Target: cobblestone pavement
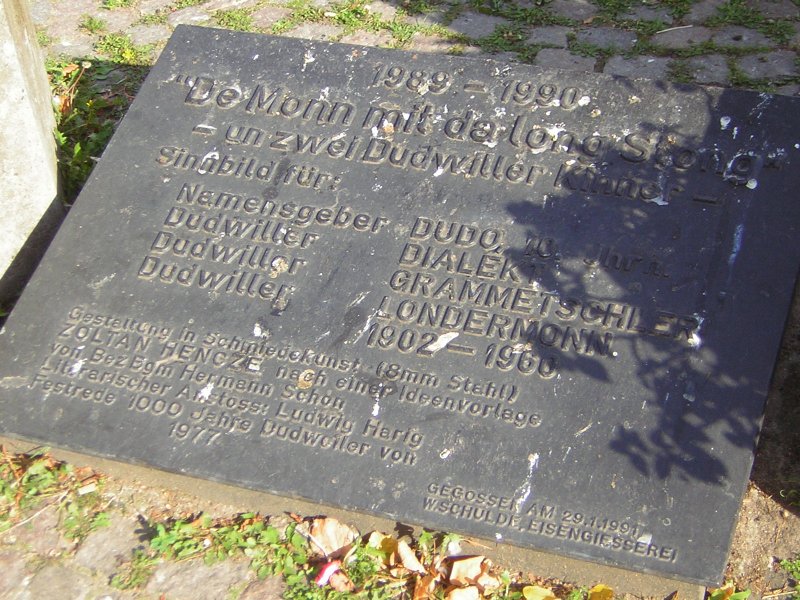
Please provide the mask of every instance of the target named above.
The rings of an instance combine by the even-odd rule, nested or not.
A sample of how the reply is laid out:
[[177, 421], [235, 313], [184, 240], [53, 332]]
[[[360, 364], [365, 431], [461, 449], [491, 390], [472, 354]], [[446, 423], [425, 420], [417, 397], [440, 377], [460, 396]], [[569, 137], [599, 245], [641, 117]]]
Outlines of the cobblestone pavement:
[[174, 490], [151, 487], [131, 480], [121, 481], [109, 477], [102, 487], [108, 524], [93, 531], [79, 544], [64, 536], [64, 514], [53, 505], [37, 509], [32, 518], [0, 534], [0, 600], [275, 600], [281, 597], [283, 585], [279, 578], [258, 579], [245, 560], [228, 560], [207, 566], [203, 561], [166, 561], [158, 564], [145, 584], [134, 590], [119, 590], [110, 584], [114, 576], [120, 574], [137, 551], [145, 548], [147, 532], [145, 525], [149, 520], [161, 520], [167, 515], [190, 515], [199, 513], [224, 518], [242, 512], [243, 507], [210, 502]]
[[800, 95], [800, 3], [796, 0], [484, 0], [206, 0], [31, 0], [33, 18], [40, 30], [40, 40], [51, 56], [114, 58], [129, 56], [155, 57], [177, 24], [206, 25], [314, 39], [451, 54], [491, 54], [499, 60], [528, 62], [542, 67], [601, 72], [608, 74], [750, 88]]
[[[472, 55], [489, 54], [500, 60], [529, 62], [537, 66], [765, 90], [800, 96], [800, 0], [668, 0], [644, 2], [629, 0], [378, 0], [62, 0], [31, 0], [31, 11], [39, 32], [39, 40], [48, 55], [115, 61], [153, 61], [177, 24], [205, 25], [365, 45], [402, 48], [425, 52]], [[112, 576], [141, 542], [141, 519], [154, 506], [178, 508], [182, 500], [170, 496], [170, 491], [118, 484], [111, 485], [111, 525], [92, 534], [79, 546], [68, 543], [58, 531], [56, 510], [46, 509], [30, 522], [0, 536], [0, 600], [167, 598], [172, 600], [206, 598], [270, 599], [280, 597], [281, 587], [277, 580], [257, 581], [243, 562], [229, 561], [212, 567], [188, 563], [162, 563], [143, 591], [122, 592], [107, 585]], [[234, 514], [235, 507], [215, 506], [216, 514]], [[190, 512], [199, 509], [194, 505], [183, 507]]]

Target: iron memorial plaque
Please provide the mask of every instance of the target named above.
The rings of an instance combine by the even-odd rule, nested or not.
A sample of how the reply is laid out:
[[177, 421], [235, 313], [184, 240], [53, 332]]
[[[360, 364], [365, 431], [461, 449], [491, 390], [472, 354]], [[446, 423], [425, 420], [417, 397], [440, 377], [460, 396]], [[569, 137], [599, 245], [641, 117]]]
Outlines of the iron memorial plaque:
[[375, 49], [178, 26], [0, 337], [0, 432], [76, 450], [525, 546], [702, 583], [719, 581], [753, 457], [763, 407], [799, 265], [800, 106], [795, 98], [534, 69], [482, 60]]

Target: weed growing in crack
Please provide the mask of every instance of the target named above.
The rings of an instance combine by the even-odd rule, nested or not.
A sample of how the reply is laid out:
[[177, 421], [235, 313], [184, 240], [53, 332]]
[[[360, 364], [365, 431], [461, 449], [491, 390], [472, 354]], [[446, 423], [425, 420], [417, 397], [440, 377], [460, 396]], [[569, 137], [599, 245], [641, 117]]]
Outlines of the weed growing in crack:
[[127, 8], [133, 6], [135, 0], [103, 0], [102, 8], [110, 10], [121, 8]]
[[373, 14], [367, 9], [363, 0], [352, 0], [348, 2], [336, 3], [331, 6], [331, 11], [335, 14], [332, 18], [334, 22], [344, 27], [348, 33], [358, 30], [379, 31], [382, 27], [379, 17]]
[[131, 65], [146, 65], [152, 63], [153, 53], [153, 47], [150, 45], [139, 46], [133, 43], [129, 35], [118, 33], [108, 33], [99, 40], [95, 45], [95, 49], [101, 54], [109, 58], [111, 61]]
[[276, 575], [289, 576], [296, 575], [308, 559], [308, 541], [296, 531], [296, 524], [290, 524], [283, 532], [269, 524], [257, 514], [245, 513], [232, 519], [214, 520], [205, 515], [189, 520], [175, 520], [151, 524], [152, 535], [147, 549], [137, 553], [112, 580], [112, 584], [119, 589], [131, 589], [145, 584], [155, 565], [162, 560], [203, 559], [207, 565], [232, 557], [241, 556], [249, 558], [251, 567], [260, 579]]
[[694, 0], [660, 0], [660, 4], [664, 6], [669, 10], [671, 15], [677, 20], [681, 19], [689, 13], [694, 2]]
[[121, 571], [113, 576], [110, 582], [111, 586], [117, 589], [124, 590], [129, 590], [138, 588], [146, 584], [150, 578], [155, 567], [159, 561], [143, 550], [136, 550], [133, 555], [132, 559], [128, 564], [124, 565]]
[[251, 32], [256, 30], [252, 16], [252, 10], [247, 8], [235, 8], [237, 9], [219, 10], [214, 12], [213, 17], [219, 26], [227, 29], [245, 32]]
[[120, 65], [101, 61], [94, 63], [85, 60], [79, 64], [70, 61], [52, 60], [46, 64], [53, 98], [56, 120], [56, 138], [59, 166], [65, 203], [70, 204], [76, 197], [111, 137], [117, 124], [125, 113], [146, 73], [146, 69], [138, 66]]
[[324, 19], [324, 11], [320, 8], [312, 5], [306, 0], [292, 0], [287, 4], [287, 8], [291, 9], [292, 13], [287, 17], [276, 22], [271, 28], [271, 32], [275, 34], [283, 33], [304, 22], [318, 22]]
[[108, 525], [108, 514], [101, 509], [102, 498], [100, 491], [101, 480], [88, 470], [76, 470], [70, 465], [56, 460], [43, 448], [24, 454], [10, 455], [0, 446], [0, 533], [24, 524], [39, 514], [28, 515], [33, 509], [46, 510], [51, 507], [60, 512], [61, 526], [66, 537], [79, 541], [95, 530]]
[[792, 22], [784, 19], [767, 19], [757, 10], [743, 0], [729, 0], [723, 4], [717, 7], [717, 13], [706, 21], [706, 25], [716, 27], [727, 25], [735, 25], [755, 29], [779, 43], [786, 44], [795, 32]]
[[785, 559], [780, 561], [779, 565], [782, 570], [784, 570], [792, 581], [793, 594], [790, 596], [791, 600], [800, 600], [800, 556], [799, 556], [792, 560]]
[[138, 21], [138, 24], [145, 25], [163, 25], [168, 23], [168, 17], [169, 13], [164, 11], [157, 11], [153, 13], [142, 15]]
[[178, 0], [171, 6], [175, 10], [179, 10], [195, 6], [201, 5], [207, 2], [209, 0]]
[[107, 27], [106, 22], [102, 19], [89, 15], [83, 15], [79, 25], [80, 28], [90, 33], [95, 34], [104, 31]]
[[45, 48], [53, 44], [53, 40], [45, 30], [37, 28], [36, 33], [36, 39], [38, 44], [41, 48]]
[[614, 19], [630, 10], [632, 4], [631, 0], [596, 0], [595, 3], [600, 8], [601, 14], [609, 18]]
[[525, 37], [520, 29], [515, 26], [498, 26], [493, 33], [478, 40], [478, 44], [484, 51], [491, 52], [519, 51], [523, 49], [522, 43]]
[[694, 80], [692, 70], [688, 62], [684, 60], [674, 60], [669, 63], [668, 70], [668, 78], [672, 81], [685, 84], [692, 83]]

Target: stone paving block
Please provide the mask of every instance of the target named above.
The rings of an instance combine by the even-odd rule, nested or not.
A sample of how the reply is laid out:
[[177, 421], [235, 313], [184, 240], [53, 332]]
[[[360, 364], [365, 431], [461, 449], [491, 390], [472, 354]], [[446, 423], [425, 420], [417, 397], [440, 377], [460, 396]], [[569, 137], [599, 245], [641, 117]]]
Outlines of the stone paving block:
[[746, 5], [756, 10], [766, 18], [781, 18], [794, 19], [800, 17], [800, 7], [791, 0], [746, 0]]
[[673, 18], [669, 11], [665, 9], [643, 5], [636, 7], [623, 15], [622, 19], [652, 21], [659, 21], [669, 25], [673, 22]]
[[203, 8], [210, 13], [220, 10], [227, 10], [257, 5], [260, 0], [210, 0], [210, 1], [198, 6]]
[[211, 21], [211, 16], [203, 6], [191, 6], [171, 13], [168, 17], [168, 24], [173, 28], [180, 24], [191, 25], [201, 25]]
[[94, 16], [103, 20], [106, 24], [106, 32], [118, 32], [129, 33], [128, 30], [139, 18], [138, 10], [130, 9], [114, 9], [94, 13]]
[[610, 49], [614, 48], [621, 51], [626, 51], [632, 48], [635, 44], [637, 40], [637, 35], [633, 32], [621, 29], [606, 27], [598, 27], [594, 28], [579, 30], [576, 37], [578, 42], [606, 49]]
[[499, 52], [490, 55], [492, 59], [500, 63], [506, 64], [513, 63], [520, 63], [520, 58], [516, 52]]
[[430, 27], [436, 25], [442, 25], [447, 21], [446, 13], [443, 11], [436, 10], [420, 14], [416, 14], [410, 15], [405, 18], [405, 22], [418, 27]]
[[285, 586], [280, 578], [276, 577], [271, 577], [266, 579], [254, 581], [248, 585], [239, 597], [239, 600], [277, 600], [282, 599]]
[[257, 0], [212, 0], [203, 4], [189, 7], [171, 13], [168, 17], [168, 23], [173, 28], [179, 24], [194, 25], [202, 25], [212, 21], [213, 13], [220, 10], [229, 10], [237, 8], [243, 8], [255, 4]]
[[386, 21], [391, 21], [396, 17], [398, 9], [396, 5], [380, 0], [373, 0], [373, 1], [365, 5], [365, 7], [370, 13], [375, 15]]
[[251, 16], [255, 26], [267, 32], [279, 21], [290, 16], [292, 12], [291, 9], [273, 6], [268, 6], [253, 12]]
[[12, 539], [20, 547], [42, 556], [55, 557], [72, 548], [73, 544], [62, 537], [58, 529], [59, 519], [56, 507], [50, 507], [42, 512], [35, 518], [3, 536]]
[[53, 44], [48, 50], [51, 54], [63, 53], [69, 56], [82, 56], [90, 54], [92, 50], [93, 38], [79, 26], [85, 15], [91, 15], [104, 18], [103, 11], [98, 14], [96, 0], [76, 0], [72, 2], [57, 1], [53, 5], [53, 10], [47, 28], [48, 34], [53, 40]]
[[726, 57], [722, 55], [714, 54], [690, 58], [687, 62], [693, 77], [697, 83], [706, 84], [728, 85], [729, 81], [729, 70]]
[[165, 25], [135, 25], [127, 31], [135, 45], [156, 45], [164, 41], [170, 34], [170, 28]]
[[584, 21], [598, 14], [599, 10], [596, 6], [587, 0], [554, 0], [546, 5], [546, 9], [550, 12], [558, 16], [573, 19], [577, 21]]
[[323, 23], [304, 23], [289, 31], [282, 34], [287, 37], [298, 38], [302, 38], [314, 40], [335, 41], [342, 35], [343, 29], [337, 26]]
[[463, 34], [474, 39], [485, 37], [491, 35], [498, 26], [509, 25], [509, 21], [501, 17], [487, 16], [475, 13], [464, 13], [458, 17], [448, 25], [448, 29], [457, 33]]
[[604, 68], [603, 73], [634, 78], [662, 79], [667, 78], [670, 59], [658, 57], [640, 56], [628, 59], [621, 56], [613, 56], [607, 62]]
[[161, 10], [165, 10], [174, 4], [174, 0], [140, 0], [138, 7], [142, 14], [154, 14]]
[[35, 25], [45, 27], [50, 19], [53, 12], [53, 7], [47, 0], [31, 1], [29, 4], [30, 15], [32, 20]]
[[797, 72], [796, 58], [797, 56], [794, 52], [786, 50], [771, 52], [772, 53], [746, 56], [738, 60], [738, 65], [745, 75], [753, 79], [777, 79], [795, 76]]
[[356, 32], [342, 37], [339, 41], [343, 43], [375, 47], [389, 47], [393, 41], [392, 35], [385, 31], [377, 32], [358, 31]]
[[475, 54], [481, 52], [477, 47], [461, 45], [449, 40], [436, 36], [432, 36], [419, 33], [414, 33], [408, 46], [408, 50], [414, 50], [427, 53], [434, 53], [445, 54], [453, 51], [457, 49], [461, 50], [463, 54]]
[[32, 600], [45, 599], [83, 600], [93, 598], [92, 589], [92, 579], [70, 568], [56, 564], [48, 564], [36, 573], [32, 578], [27, 588], [27, 597]]
[[551, 46], [564, 48], [568, 45], [567, 34], [572, 29], [562, 26], [544, 26], [542, 27], [537, 27], [530, 31], [528, 38], [526, 39], [526, 43], [547, 46]]
[[117, 572], [119, 566], [131, 560], [133, 552], [136, 548], [141, 548], [145, 545], [140, 539], [141, 534], [136, 532], [142, 527], [135, 519], [115, 514], [108, 526], [99, 529], [88, 536], [80, 545], [73, 558], [75, 563], [91, 571], [98, 573], [108, 580]]
[[790, 96], [800, 96], [800, 84], [790, 84], [783, 86], [779, 87], [776, 91], [778, 94]]
[[729, 26], [715, 31], [712, 36], [711, 39], [716, 45], [726, 47], [745, 48], [750, 47], [763, 47], [770, 48], [776, 46], [775, 42], [765, 35], [758, 31], [746, 27], [736, 26]]
[[567, 50], [555, 49], [544, 49], [539, 51], [534, 61], [535, 65], [540, 67], [593, 72], [596, 61], [593, 57], [585, 57], [573, 54]]
[[705, 42], [711, 38], [712, 32], [710, 29], [700, 26], [687, 26], [673, 29], [655, 34], [651, 38], [651, 42], [656, 45], [670, 49], [680, 49]]
[[695, 24], [699, 24], [703, 23], [708, 19], [716, 14], [718, 7], [726, 3], [728, 0], [701, 0], [701, 1], [693, 5], [690, 11], [683, 19], [686, 23]]
[[167, 597], [171, 600], [197, 600], [200, 596], [205, 600], [225, 600], [231, 587], [240, 585], [245, 582], [248, 575], [249, 567], [247, 561], [229, 560], [211, 565], [206, 565], [201, 561], [195, 560], [187, 562], [165, 562], [157, 567], [144, 589], [146, 594], [156, 594]]
[[0, 586], [0, 598], [13, 598], [11, 592], [19, 587], [24, 581], [27, 576], [26, 562], [21, 552], [11, 550], [0, 552]]
[[87, 34], [75, 34], [68, 38], [60, 38], [56, 40], [46, 49], [49, 56], [64, 56], [72, 58], [80, 58], [89, 57], [95, 55], [94, 46], [94, 38]]

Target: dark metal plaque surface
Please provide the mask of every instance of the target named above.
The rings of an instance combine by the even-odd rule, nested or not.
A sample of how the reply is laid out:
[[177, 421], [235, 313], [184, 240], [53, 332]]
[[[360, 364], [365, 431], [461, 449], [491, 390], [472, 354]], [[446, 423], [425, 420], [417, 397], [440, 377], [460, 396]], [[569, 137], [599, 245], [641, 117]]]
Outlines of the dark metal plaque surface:
[[797, 271], [800, 105], [790, 98], [549, 71], [491, 62], [302, 41], [179, 26], [152, 72], [0, 337], [0, 431], [54, 445], [635, 569], [707, 583], [720, 577], [752, 459], [765, 398]]

